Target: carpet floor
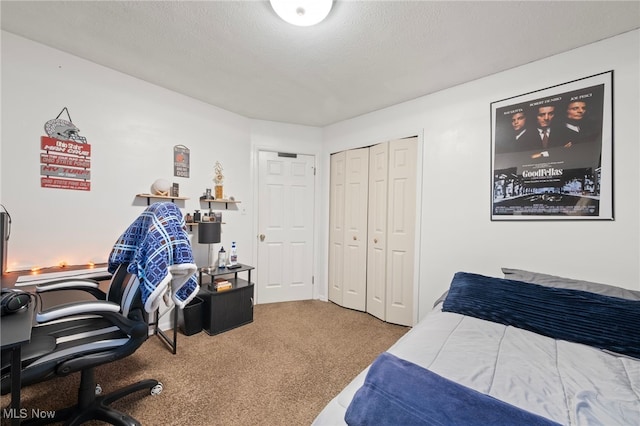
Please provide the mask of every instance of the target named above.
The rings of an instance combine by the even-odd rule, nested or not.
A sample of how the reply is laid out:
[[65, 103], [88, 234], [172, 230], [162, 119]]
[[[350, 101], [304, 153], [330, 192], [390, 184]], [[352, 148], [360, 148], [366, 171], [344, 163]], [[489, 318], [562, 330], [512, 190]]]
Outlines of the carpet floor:
[[[362, 370], [410, 328], [383, 322], [368, 314], [340, 307], [330, 302], [314, 301], [298, 301], [255, 305], [253, 323], [213, 336], [203, 332], [190, 336], [178, 335], [178, 351], [174, 356], [159, 338], [152, 336], [130, 357], [96, 368], [96, 378], [106, 393], [138, 380], [153, 378], [163, 382], [164, 392], [154, 397], [140, 392], [114, 403], [114, 407], [131, 415], [145, 425], [309, 425], [328, 402]], [[74, 404], [80, 373], [58, 378], [23, 389], [22, 406], [27, 409], [52, 410]], [[9, 394], [2, 397], [2, 408], [9, 405]]]

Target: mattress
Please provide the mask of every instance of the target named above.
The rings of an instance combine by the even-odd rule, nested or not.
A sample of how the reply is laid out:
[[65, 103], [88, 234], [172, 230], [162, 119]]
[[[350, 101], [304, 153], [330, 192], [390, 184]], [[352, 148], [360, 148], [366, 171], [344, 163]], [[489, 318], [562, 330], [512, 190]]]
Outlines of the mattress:
[[[527, 411], [564, 425], [640, 425], [640, 360], [635, 358], [579, 343], [552, 338], [520, 328], [453, 312], [443, 312], [441, 301], [430, 313], [392, 346], [387, 352], [431, 371], [443, 377]], [[369, 368], [363, 371], [322, 410], [314, 421], [313, 425], [345, 425], [345, 414], [355, 394], [363, 384]]]

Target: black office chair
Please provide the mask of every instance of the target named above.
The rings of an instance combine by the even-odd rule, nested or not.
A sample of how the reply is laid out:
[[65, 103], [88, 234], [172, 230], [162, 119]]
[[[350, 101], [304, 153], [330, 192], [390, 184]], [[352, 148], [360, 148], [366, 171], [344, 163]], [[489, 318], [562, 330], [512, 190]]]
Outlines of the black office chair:
[[[32, 424], [45, 424], [64, 421], [70, 425], [76, 425], [92, 419], [104, 421], [116, 425], [141, 425], [134, 418], [108, 406], [113, 402], [132, 393], [146, 389], [153, 395], [162, 392], [162, 384], [156, 380], [143, 380], [107, 395], [100, 395], [100, 387], [95, 383], [94, 372], [95, 367], [121, 359], [134, 353], [148, 337], [149, 321], [141, 299], [138, 277], [127, 272], [127, 264], [123, 263], [115, 270], [106, 294], [99, 289], [98, 283], [87, 280], [54, 281], [37, 287], [36, 293], [45, 293], [62, 289], [80, 289], [91, 293], [96, 300], [82, 301], [64, 304], [36, 313], [37, 324], [33, 329], [30, 343], [22, 347], [22, 373], [21, 382], [23, 387], [80, 371], [81, 377], [77, 403], [70, 407], [57, 411], [53, 419], [33, 419]], [[10, 353], [2, 353], [2, 367], [1, 390], [3, 396], [11, 391], [10, 374]]]

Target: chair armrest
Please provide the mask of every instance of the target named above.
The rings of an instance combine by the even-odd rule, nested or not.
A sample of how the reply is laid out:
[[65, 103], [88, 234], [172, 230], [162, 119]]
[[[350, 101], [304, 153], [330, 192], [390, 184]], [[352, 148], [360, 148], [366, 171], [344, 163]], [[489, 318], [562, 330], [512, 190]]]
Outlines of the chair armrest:
[[97, 280], [77, 278], [75, 279], [71, 278], [69, 279], [63, 279], [50, 281], [35, 287], [36, 293], [45, 293], [50, 291], [69, 290], [80, 290], [88, 292], [98, 299], [102, 300], [106, 299], [106, 294], [98, 288], [100, 284]]
[[98, 301], [83, 301], [68, 303], [51, 308], [36, 314], [36, 323], [42, 323], [74, 315], [87, 314], [114, 313], [120, 313], [120, 306], [117, 304], [112, 302], [96, 300]]

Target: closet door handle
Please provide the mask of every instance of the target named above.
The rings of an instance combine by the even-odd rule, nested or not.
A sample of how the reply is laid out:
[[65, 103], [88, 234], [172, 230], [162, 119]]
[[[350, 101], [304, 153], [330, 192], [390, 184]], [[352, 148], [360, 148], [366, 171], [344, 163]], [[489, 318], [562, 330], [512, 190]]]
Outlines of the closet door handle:
[[357, 239], [357, 238], [354, 234], [353, 239], [355, 242]]
[[374, 238], [374, 243], [378, 243], [378, 239], [376, 238]]
[[260, 241], [264, 241], [266, 236], [264, 235], [266, 234], [260, 234], [259, 237]]

